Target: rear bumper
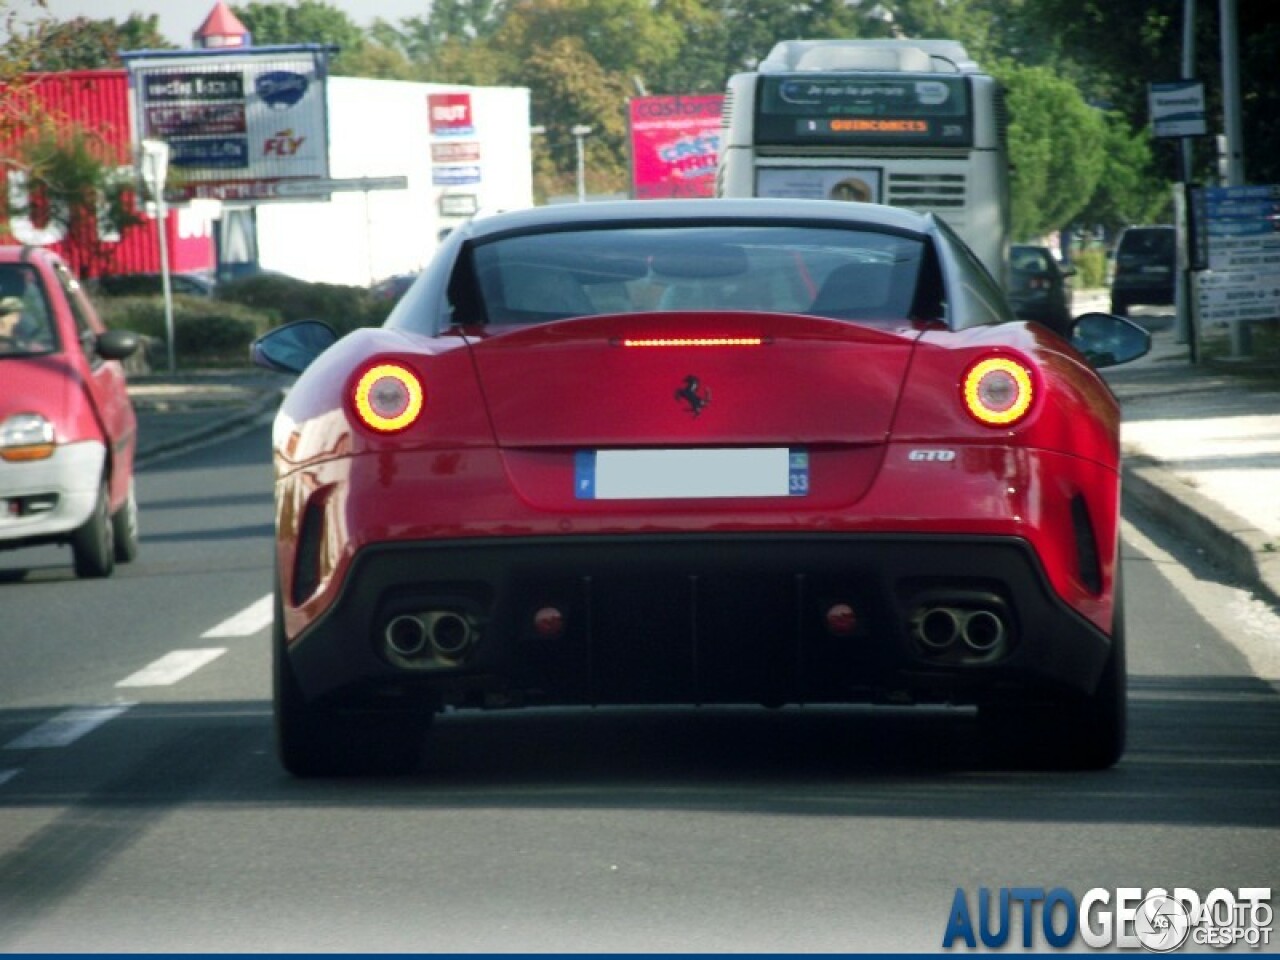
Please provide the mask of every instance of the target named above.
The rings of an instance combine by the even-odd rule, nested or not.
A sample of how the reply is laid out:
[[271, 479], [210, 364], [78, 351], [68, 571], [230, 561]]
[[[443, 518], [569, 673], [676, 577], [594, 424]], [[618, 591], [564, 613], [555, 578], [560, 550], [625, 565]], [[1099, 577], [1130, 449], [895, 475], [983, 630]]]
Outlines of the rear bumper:
[[1174, 279], [1170, 277], [1149, 278], [1138, 276], [1121, 276], [1114, 280], [1111, 291], [1113, 299], [1118, 297], [1128, 303], [1151, 305], [1172, 305], [1175, 297]]
[[[366, 547], [355, 556], [332, 604], [288, 645], [294, 670], [308, 699], [350, 699], [405, 694], [462, 706], [634, 703], [950, 702], [972, 703], [1046, 693], [1092, 692], [1110, 651], [1110, 638], [1055, 595], [1031, 546], [1015, 536], [702, 534], [544, 537], [403, 542]], [[469, 625], [469, 641], [457, 655], [403, 658], [387, 651], [386, 628], [397, 616], [423, 617], [442, 611], [455, 613]], [[993, 609], [1007, 626], [997, 650], [977, 652], [959, 640], [939, 651], [922, 643], [917, 627], [921, 609]], [[856, 624], [848, 635], [833, 635], [826, 614], [837, 603], [852, 608]], [[563, 631], [552, 637], [539, 632], [535, 614], [549, 607], [562, 614]]]

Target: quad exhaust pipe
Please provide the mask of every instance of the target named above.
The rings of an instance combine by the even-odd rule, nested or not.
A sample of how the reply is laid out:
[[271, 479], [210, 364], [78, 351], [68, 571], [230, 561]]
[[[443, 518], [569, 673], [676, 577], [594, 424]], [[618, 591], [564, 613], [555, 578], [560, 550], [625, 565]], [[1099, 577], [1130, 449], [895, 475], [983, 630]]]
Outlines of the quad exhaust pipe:
[[446, 610], [398, 615], [390, 620], [384, 630], [384, 642], [389, 651], [403, 659], [422, 659], [430, 655], [438, 659], [455, 660], [464, 654], [475, 640], [475, 631], [470, 620], [457, 612]]

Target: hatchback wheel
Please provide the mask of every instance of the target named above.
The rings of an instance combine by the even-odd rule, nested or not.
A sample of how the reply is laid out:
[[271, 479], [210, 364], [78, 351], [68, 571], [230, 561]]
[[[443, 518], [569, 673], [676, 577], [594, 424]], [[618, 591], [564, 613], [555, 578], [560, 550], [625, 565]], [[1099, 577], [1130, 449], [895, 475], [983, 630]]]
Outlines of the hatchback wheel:
[[108, 488], [105, 480], [101, 486], [97, 501], [88, 519], [72, 536], [71, 542], [75, 574], [82, 578], [100, 578], [112, 575], [115, 563], [114, 525], [109, 514]]
[[131, 481], [126, 501], [112, 517], [111, 522], [114, 544], [114, 557], [118, 563], [130, 563], [137, 557], [139, 546], [138, 512], [133, 482]]

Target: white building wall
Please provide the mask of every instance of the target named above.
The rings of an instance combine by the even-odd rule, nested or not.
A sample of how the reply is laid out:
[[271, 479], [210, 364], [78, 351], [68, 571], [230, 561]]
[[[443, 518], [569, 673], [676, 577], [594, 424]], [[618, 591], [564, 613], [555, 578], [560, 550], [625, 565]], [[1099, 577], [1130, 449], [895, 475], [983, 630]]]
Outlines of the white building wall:
[[[262, 268], [311, 281], [363, 285], [422, 268], [435, 251], [441, 230], [463, 223], [467, 217], [441, 215], [440, 196], [473, 194], [480, 209], [517, 209], [533, 205], [529, 91], [525, 88], [485, 87], [405, 82], [330, 76], [328, 86], [330, 176], [335, 179], [407, 176], [408, 189], [334, 193], [328, 202], [270, 202], [257, 207], [259, 257]], [[433, 142], [476, 144], [479, 172], [479, 183], [447, 185], [433, 184]], [[474, 134], [433, 137], [428, 112], [429, 94], [469, 93]]]

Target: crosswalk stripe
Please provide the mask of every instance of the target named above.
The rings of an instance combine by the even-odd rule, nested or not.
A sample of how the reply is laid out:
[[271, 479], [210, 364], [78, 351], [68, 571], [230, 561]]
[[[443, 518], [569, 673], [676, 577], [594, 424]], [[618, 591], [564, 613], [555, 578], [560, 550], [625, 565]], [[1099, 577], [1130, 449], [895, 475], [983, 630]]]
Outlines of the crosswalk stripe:
[[130, 703], [120, 703], [107, 706], [71, 708], [53, 717], [5, 745], [5, 749], [41, 749], [67, 746], [108, 721], [118, 716], [136, 704]]
[[234, 615], [203, 633], [202, 638], [208, 639], [250, 636], [270, 625], [273, 618], [273, 597], [268, 594]]
[[226, 652], [227, 647], [215, 648], [174, 650], [117, 683], [116, 687], [142, 687], [171, 685], [186, 677]]

